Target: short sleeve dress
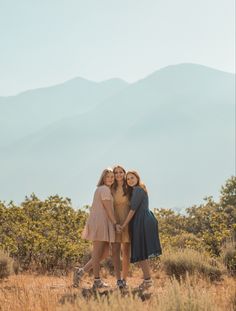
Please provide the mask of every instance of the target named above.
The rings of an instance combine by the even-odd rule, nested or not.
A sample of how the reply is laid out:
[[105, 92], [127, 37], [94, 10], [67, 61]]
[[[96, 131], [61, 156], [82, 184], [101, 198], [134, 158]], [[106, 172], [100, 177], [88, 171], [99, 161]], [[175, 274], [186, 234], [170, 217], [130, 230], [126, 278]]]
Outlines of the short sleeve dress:
[[138, 187], [134, 187], [131, 198], [131, 204], [130, 202], [131, 210], [136, 211], [132, 219], [130, 224], [131, 238], [131, 262], [133, 263], [148, 259], [154, 257], [161, 255], [162, 251], [160, 243], [158, 228], [158, 222], [154, 215], [150, 210], [148, 206], [148, 195], [141, 187], [137, 186]]
[[[82, 238], [92, 241], [96, 241], [115, 242], [115, 230], [114, 226], [108, 217], [105, 209], [103, 205], [103, 200], [112, 200], [113, 203], [113, 197], [112, 197], [110, 188], [105, 185], [97, 187], [95, 192], [91, 209], [89, 216], [82, 234]], [[114, 214], [114, 209], [112, 204], [112, 209]]]
[[[123, 194], [123, 189], [119, 190], [118, 188], [117, 190], [113, 192], [114, 206], [115, 217], [118, 224], [123, 224], [130, 210], [130, 204], [129, 200], [127, 196]], [[130, 237], [129, 230], [128, 226], [120, 233], [115, 232], [115, 242], [122, 243], [130, 243]]]

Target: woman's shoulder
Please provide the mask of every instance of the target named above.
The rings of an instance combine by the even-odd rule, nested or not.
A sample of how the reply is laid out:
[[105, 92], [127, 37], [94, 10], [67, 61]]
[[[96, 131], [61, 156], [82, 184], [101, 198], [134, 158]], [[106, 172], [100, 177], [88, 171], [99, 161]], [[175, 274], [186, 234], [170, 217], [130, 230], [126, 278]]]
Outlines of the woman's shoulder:
[[96, 191], [102, 196], [102, 198], [106, 197], [108, 198], [112, 197], [111, 190], [108, 186], [104, 185], [100, 185], [102, 186], [98, 186]]
[[101, 186], [97, 186], [97, 189], [101, 190], [102, 189], [109, 189], [107, 190], [111, 189], [107, 186], [105, 185], [99, 185]]
[[144, 191], [144, 190], [141, 186], [137, 185], [139, 186], [135, 186], [134, 189], [134, 190], [139, 191]]
[[102, 186], [97, 186], [97, 187], [96, 191], [101, 192], [111, 192], [111, 191], [109, 187], [105, 185], [100, 185]]
[[135, 186], [133, 190], [133, 194], [139, 194], [141, 195], [144, 194], [142, 195], [146, 194], [145, 190], [140, 186]]

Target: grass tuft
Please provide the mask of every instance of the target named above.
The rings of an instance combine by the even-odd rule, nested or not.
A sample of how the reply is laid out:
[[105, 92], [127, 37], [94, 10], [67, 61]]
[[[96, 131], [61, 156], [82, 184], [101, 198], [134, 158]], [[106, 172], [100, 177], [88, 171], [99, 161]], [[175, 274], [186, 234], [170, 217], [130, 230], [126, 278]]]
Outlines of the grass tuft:
[[14, 270], [13, 267], [14, 262], [6, 253], [1, 250], [0, 251], [0, 279], [2, 279], [6, 278], [12, 274]]
[[186, 277], [187, 274], [191, 275], [195, 274], [199, 274], [203, 277], [210, 279], [211, 281], [220, 280], [224, 273], [224, 268], [222, 264], [218, 261], [205, 254], [199, 252], [191, 249], [184, 249], [182, 250], [177, 250], [169, 251], [164, 254], [162, 258], [162, 264], [167, 275], [176, 277], [179, 280]]
[[227, 242], [226, 243], [222, 249], [222, 251], [221, 256], [226, 267], [230, 274], [230, 275], [235, 276], [236, 276], [236, 242], [232, 240]]

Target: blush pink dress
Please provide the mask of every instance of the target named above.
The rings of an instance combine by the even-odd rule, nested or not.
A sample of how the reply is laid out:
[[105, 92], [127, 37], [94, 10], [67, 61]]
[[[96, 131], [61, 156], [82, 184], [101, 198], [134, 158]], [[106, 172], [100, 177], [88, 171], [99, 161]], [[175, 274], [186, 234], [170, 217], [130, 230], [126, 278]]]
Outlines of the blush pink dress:
[[82, 234], [82, 238], [92, 241], [100, 241], [111, 242], [109, 243], [115, 242], [115, 230], [114, 226], [108, 217], [105, 209], [103, 203], [104, 200], [112, 200], [112, 209], [114, 214], [113, 199], [110, 188], [104, 185], [97, 187], [95, 192], [91, 209], [89, 216]]

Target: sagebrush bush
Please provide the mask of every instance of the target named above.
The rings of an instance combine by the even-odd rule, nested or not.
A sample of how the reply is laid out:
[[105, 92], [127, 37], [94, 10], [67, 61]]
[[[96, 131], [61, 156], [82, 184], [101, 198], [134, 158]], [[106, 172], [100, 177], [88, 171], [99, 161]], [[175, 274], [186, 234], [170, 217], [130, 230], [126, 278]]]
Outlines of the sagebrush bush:
[[222, 253], [221, 256], [226, 267], [230, 274], [234, 276], [236, 275], [236, 242], [234, 241], [229, 241], [228, 240], [222, 249]]
[[77, 264], [79, 266], [83, 266], [91, 259], [92, 253], [92, 246], [89, 245], [87, 249], [86, 249], [83, 254], [79, 259], [78, 257]]
[[0, 279], [2, 279], [7, 278], [11, 273], [12, 275], [13, 269], [13, 260], [5, 253], [1, 250], [0, 251]]
[[178, 279], [184, 278], [187, 274], [191, 275], [196, 274], [200, 274], [204, 277], [208, 278], [212, 281], [216, 280], [220, 280], [224, 272], [224, 268], [222, 264], [218, 261], [214, 259], [212, 259], [209, 255], [202, 253], [189, 249], [183, 249], [176, 251], [177, 250], [167, 251], [162, 257], [162, 264], [168, 276], [174, 276]]
[[33, 194], [28, 198], [19, 206], [16, 205], [12, 202], [6, 206], [0, 202], [0, 243], [3, 249], [7, 250], [12, 258], [17, 259], [22, 269], [46, 273], [53, 273], [56, 271], [68, 272], [83, 255], [89, 243], [81, 238], [81, 234], [85, 224], [87, 217], [86, 211], [78, 210], [74, 210], [69, 199], [57, 196], [52, 196], [42, 202]]
[[188, 248], [193, 249], [198, 251], [202, 251], [204, 250], [204, 246], [203, 245], [202, 240], [195, 235], [191, 233], [185, 233], [186, 232], [179, 234], [180, 235], [171, 238], [171, 247], [179, 249], [179, 248], [183, 249]]

